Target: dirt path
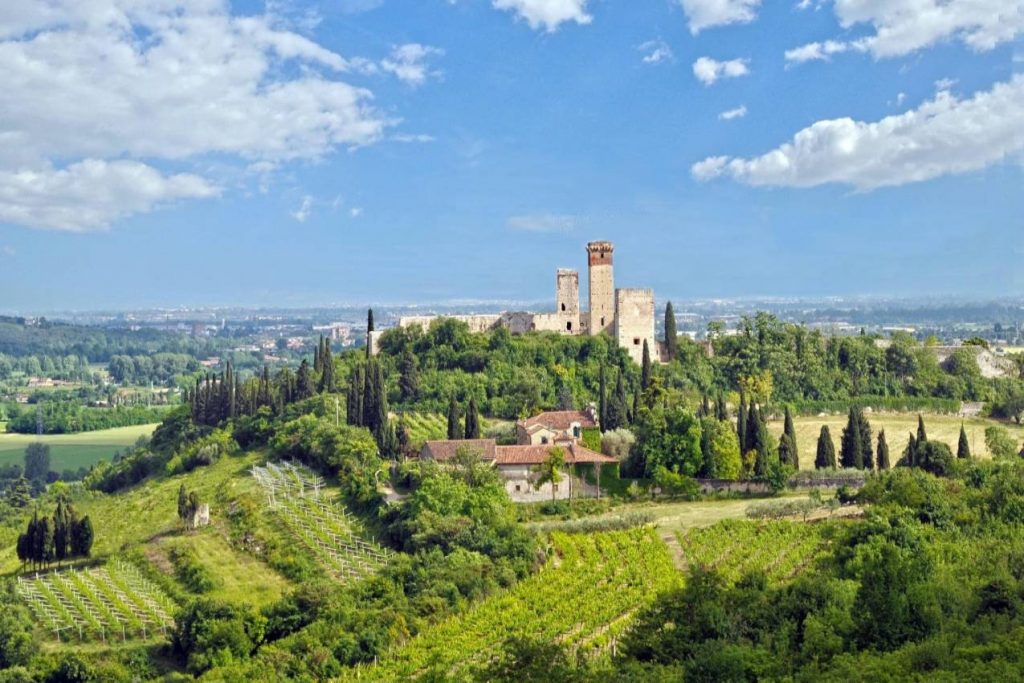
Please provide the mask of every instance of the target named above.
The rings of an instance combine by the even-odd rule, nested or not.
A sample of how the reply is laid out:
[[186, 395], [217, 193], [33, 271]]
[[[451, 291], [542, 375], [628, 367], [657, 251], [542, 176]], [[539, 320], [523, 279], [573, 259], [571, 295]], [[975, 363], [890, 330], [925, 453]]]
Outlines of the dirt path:
[[673, 562], [677, 569], [681, 571], [686, 571], [688, 565], [686, 560], [684, 551], [678, 540], [675, 533], [671, 529], [660, 528], [659, 535], [661, 539], [667, 546], [672, 556]]

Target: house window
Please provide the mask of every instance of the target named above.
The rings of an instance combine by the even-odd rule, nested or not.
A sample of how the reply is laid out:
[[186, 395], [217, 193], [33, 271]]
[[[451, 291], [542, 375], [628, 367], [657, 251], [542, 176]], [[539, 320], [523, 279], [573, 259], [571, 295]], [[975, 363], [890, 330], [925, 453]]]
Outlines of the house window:
[[518, 492], [516, 493], [521, 492], [521, 485], [517, 484], [515, 486], [515, 491]]
[[557, 484], [553, 484], [553, 490], [554, 492], [558, 492], [559, 488], [559, 485]]
[[549, 442], [548, 437], [544, 436], [542, 436], [541, 439], [541, 444], [548, 444]]
[[580, 426], [574, 424], [573, 429], [573, 436], [577, 438], [581, 437], [581, 430]]

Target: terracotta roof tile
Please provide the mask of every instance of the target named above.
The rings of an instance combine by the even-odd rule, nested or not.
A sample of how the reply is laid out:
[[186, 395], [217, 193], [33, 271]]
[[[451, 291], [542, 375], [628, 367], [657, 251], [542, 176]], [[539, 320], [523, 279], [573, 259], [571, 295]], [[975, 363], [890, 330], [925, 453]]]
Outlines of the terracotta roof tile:
[[[551, 450], [558, 446], [553, 444], [537, 445], [496, 446], [495, 465], [535, 465], [543, 463], [548, 457]], [[566, 464], [611, 463], [617, 463], [616, 459], [593, 451], [578, 444], [569, 444], [562, 447], [565, 452]]]
[[569, 429], [573, 423], [578, 423], [584, 428], [597, 426], [596, 422], [587, 411], [547, 411], [531, 417], [520, 423], [527, 429], [540, 425], [554, 429], [563, 430]]

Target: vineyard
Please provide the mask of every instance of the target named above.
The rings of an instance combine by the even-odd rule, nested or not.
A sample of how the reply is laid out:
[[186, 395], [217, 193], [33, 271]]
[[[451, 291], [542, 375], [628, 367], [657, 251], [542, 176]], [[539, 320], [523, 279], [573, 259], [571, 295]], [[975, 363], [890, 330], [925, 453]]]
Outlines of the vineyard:
[[446, 680], [464, 677], [466, 666], [486, 664], [508, 638], [532, 638], [563, 643], [577, 652], [593, 658], [609, 654], [618, 636], [629, 626], [631, 616], [662, 591], [677, 586], [682, 577], [674, 566], [668, 550], [651, 528], [637, 528], [632, 530], [584, 535], [551, 533], [555, 555], [543, 570], [504, 593], [476, 605], [464, 613], [430, 627], [377, 665], [350, 670], [350, 677], [377, 680], [410, 680], [431, 670]]
[[447, 438], [447, 420], [445, 416], [431, 413], [403, 413], [402, 418], [407, 429], [411, 444], [419, 449], [426, 440], [442, 440]]
[[268, 497], [270, 507], [279, 513], [290, 531], [315, 554], [318, 559], [335, 578], [342, 581], [357, 580], [375, 571], [388, 560], [388, 552], [376, 544], [366, 541], [357, 534], [359, 523], [334, 501], [322, 496], [323, 480], [305, 467], [283, 462], [278, 464], [270, 463], [263, 467], [253, 466], [253, 475]]
[[784, 581], [800, 573], [825, 551], [826, 541], [822, 534], [823, 526], [789, 521], [756, 522], [752, 521], [727, 520], [709, 527], [692, 529], [687, 532], [680, 532], [678, 539], [689, 565], [715, 569], [731, 584], [747, 573], [761, 570], [771, 582]]
[[166, 636], [167, 630], [173, 623], [174, 605], [161, 590], [141, 575], [135, 566], [124, 562], [81, 571], [71, 570], [36, 575], [32, 578], [18, 577], [17, 592], [28, 605], [40, 625], [60, 640], [70, 638], [91, 642], [126, 641], [130, 639], [148, 639], [156, 635]]

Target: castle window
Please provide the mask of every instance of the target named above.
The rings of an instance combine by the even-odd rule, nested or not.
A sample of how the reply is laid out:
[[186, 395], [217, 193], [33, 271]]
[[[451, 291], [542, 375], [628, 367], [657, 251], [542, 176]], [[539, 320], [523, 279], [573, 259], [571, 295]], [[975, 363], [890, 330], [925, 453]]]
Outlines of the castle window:
[[521, 492], [521, 485], [517, 484], [515, 486], [515, 491], [518, 492], [516, 493]]
[[603, 327], [605, 324], [605, 318], [603, 317], [601, 317], [600, 322], [601, 326]]
[[565, 312], [566, 311], [566, 307], [565, 303], [562, 303], [561, 306], [561, 311]]
[[567, 331], [571, 331], [572, 329], [572, 323], [573, 322], [569, 321], [566, 323], [566, 327]]
[[641, 339], [639, 338], [634, 338], [633, 341], [634, 345], [635, 345], [639, 346], [641, 343]]

